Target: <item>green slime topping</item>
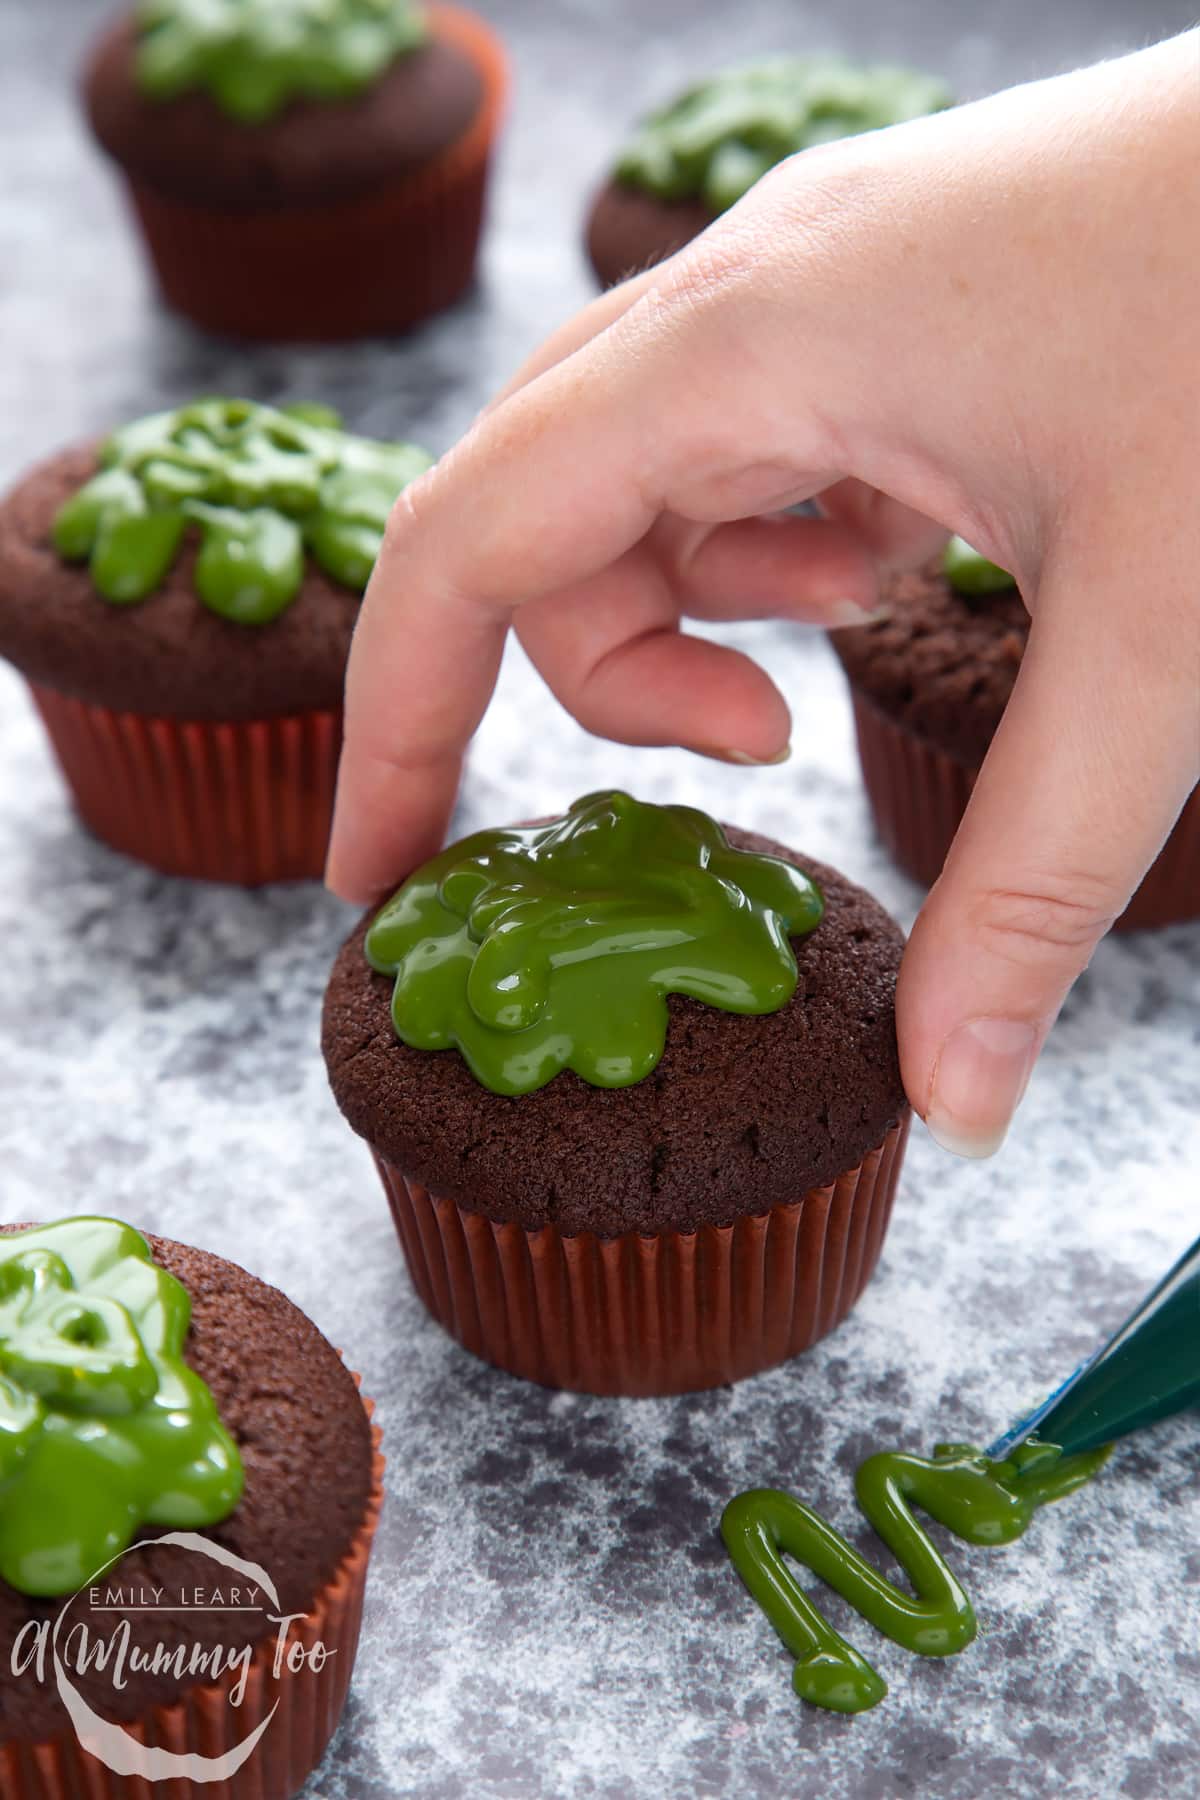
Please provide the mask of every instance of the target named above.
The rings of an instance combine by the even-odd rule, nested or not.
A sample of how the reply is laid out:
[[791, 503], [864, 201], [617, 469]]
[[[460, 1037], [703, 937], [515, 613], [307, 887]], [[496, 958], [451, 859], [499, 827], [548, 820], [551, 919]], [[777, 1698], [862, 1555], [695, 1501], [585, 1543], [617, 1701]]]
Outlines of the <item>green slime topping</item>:
[[354, 96], [374, 83], [397, 57], [427, 42], [429, 31], [421, 12], [407, 0], [139, 0], [135, 16], [139, 36], [136, 71], [139, 88], [155, 100], [169, 100], [188, 90], [204, 89], [224, 112], [245, 123], [261, 123], [278, 113], [289, 101], [303, 97], [335, 102]]
[[0, 1578], [26, 1594], [48, 1597], [75, 1592], [128, 1547], [140, 1525], [199, 1529], [225, 1520], [241, 1500], [244, 1476], [238, 1449], [221, 1423], [210, 1390], [182, 1359], [190, 1318], [190, 1298], [180, 1282], [153, 1262], [147, 1242], [133, 1229], [112, 1219], [84, 1217], [0, 1237]]
[[196, 591], [209, 609], [241, 625], [263, 625], [277, 617], [294, 599], [303, 580], [305, 549], [331, 578], [359, 592], [365, 588], [378, 553], [390, 509], [401, 490], [431, 465], [431, 458], [413, 444], [381, 442], [344, 433], [337, 413], [312, 404], [278, 409], [244, 400], [211, 398], [137, 421], [115, 432], [100, 450], [101, 470], [60, 508], [52, 529], [54, 547], [65, 560], [88, 562], [92, 582], [102, 597], [114, 605], [138, 603], [154, 591], [172, 568], [188, 525], [198, 528], [202, 539], [195, 572]]
[[541, 1087], [567, 1066], [592, 1085], [612, 1088], [634, 1084], [651, 1073], [664, 1051], [668, 993], [685, 994], [734, 1014], [765, 1014], [785, 1006], [796, 988], [797, 968], [789, 937], [811, 933], [823, 914], [818, 889], [794, 866], [776, 858], [734, 850], [715, 821], [690, 807], [644, 804], [619, 791], [581, 798], [553, 824], [479, 832], [452, 846], [418, 870], [378, 914], [366, 937], [366, 956], [374, 969], [396, 977], [392, 1013], [396, 1035], [422, 1051], [458, 1047], [477, 1081], [497, 1094], [519, 1095]]
[[1012, 589], [1017, 585], [1012, 574], [990, 561], [958, 535], [950, 539], [944, 554], [943, 570], [952, 587], [959, 593], [969, 596], [983, 596]]
[[726, 1506], [720, 1528], [735, 1567], [796, 1660], [792, 1684], [798, 1696], [824, 1708], [853, 1713], [873, 1707], [888, 1692], [885, 1680], [831, 1625], [800, 1587], [784, 1559], [785, 1552], [814, 1573], [890, 1639], [921, 1655], [944, 1656], [963, 1650], [976, 1636], [977, 1620], [963, 1587], [912, 1512], [916, 1506], [965, 1542], [978, 1545], [1005, 1545], [1023, 1534], [1038, 1507], [1068, 1495], [1094, 1475], [1110, 1454], [1111, 1446], [1065, 1457], [1056, 1446], [1029, 1439], [1006, 1461], [993, 1461], [968, 1444], [937, 1445], [932, 1460], [891, 1451], [869, 1456], [856, 1473], [856, 1492], [861, 1510], [910, 1577], [912, 1594], [885, 1579], [817, 1513], [782, 1491], [763, 1489], [740, 1494]]
[[701, 197], [716, 214], [733, 205], [770, 169], [789, 156], [810, 147], [910, 120], [950, 107], [954, 99], [943, 82], [927, 74], [894, 67], [861, 67], [834, 56], [778, 56], [728, 70], [698, 85], [644, 121], [616, 164], [616, 179], [667, 200]]

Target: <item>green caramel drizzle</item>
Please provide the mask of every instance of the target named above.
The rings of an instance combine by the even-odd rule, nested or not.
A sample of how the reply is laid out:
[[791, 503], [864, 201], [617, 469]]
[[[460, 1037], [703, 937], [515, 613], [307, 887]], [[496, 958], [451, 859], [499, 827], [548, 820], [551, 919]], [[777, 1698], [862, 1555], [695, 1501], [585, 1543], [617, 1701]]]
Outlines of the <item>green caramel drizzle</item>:
[[178, 1280], [153, 1262], [149, 1246], [137, 1231], [113, 1219], [81, 1217], [0, 1237], [0, 1578], [21, 1592], [46, 1598], [74, 1592], [126, 1549], [141, 1525], [199, 1529], [225, 1520], [241, 1500], [245, 1476], [237, 1447], [221, 1423], [211, 1393], [182, 1357], [190, 1320], [190, 1298]]
[[552, 824], [480, 832], [452, 846], [417, 871], [379, 913], [366, 936], [366, 955], [373, 969], [396, 977], [392, 1013], [396, 1036], [421, 1051], [457, 1047], [477, 1081], [499, 1095], [521, 1095], [543, 1086], [565, 1067], [599, 1088], [630, 1086], [649, 1075], [663, 1054], [668, 1018], [666, 995], [683, 993], [730, 1013], [765, 1014], [785, 1006], [796, 988], [797, 968], [789, 937], [810, 933], [819, 923], [824, 906], [817, 888], [789, 862], [732, 848], [716, 822], [690, 807], [644, 804], [619, 791], [583, 797]]
[[943, 572], [955, 591], [967, 596], [978, 597], [1009, 590], [1017, 585], [1013, 575], [985, 557], [958, 535], [950, 539], [943, 556]]
[[362, 92], [380, 78], [396, 58], [425, 44], [430, 32], [422, 14], [409, 0], [139, 0], [135, 15], [138, 37], [135, 75], [142, 91], [155, 100], [168, 100], [190, 90], [205, 90], [223, 111], [242, 123], [262, 123], [294, 99], [343, 100]]
[[702, 198], [716, 214], [733, 205], [771, 168], [792, 154], [814, 146], [902, 122], [950, 107], [954, 99], [944, 83], [931, 75], [892, 66], [861, 67], [834, 56], [777, 56], [724, 71], [696, 86], [645, 120], [616, 163], [616, 179], [666, 200]]
[[976, 1637], [977, 1619], [961, 1584], [912, 1511], [918, 1507], [964, 1542], [979, 1545], [1005, 1545], [1023, 1534], [1038, 1507], [1068, 1495], [1091, 1478], [1110, 1455], [1111, 1446], [1065, 1457], [1056, 1446], [1029, 1439], [1006, 1461], [993, 1461], [968, 1444], [939, 1444], [932, 1459], [888, 1451], [870, 1456], [856, 1472], [856, 1491], [860, 1509], [910, 1577], [913, 1594], [885, 1579], [815, 1511], [785, 1493], [764, 1488], [739, 1495], [727, 1505], [720, 1525], [729, 1554], [750, 1591], [796, 1660], [792, 1684], [799, 1697], [824, 1708], [851, 1713], [874, 1707], [888, 1691], [885, 1680], [830, 1624], [801, 1588], [784, 1559], [785, 1552], [844, 1597], [868, 1621], [901, 1646], [924, 1656], [947, 1656], [962, 1650]]
[[369, 579], [392, 505], [402, 489], [430, 466], [431, 457], [411, 444], [380, 442], [343, 432], [338, 415], [325, 407], [299, 405], [278, 409], [239, 399], [209, 398], [137, 421], [115, 432], [100, 449], [100, 471], [62, 505], [53, 523], [53, 546], [66, 561], [86, 561], [97, 593], [115, 606], [141, 602], [159, 586], [175, 561], [189, 525], [201, 534], [194, 581], [200, 598], [212, 611], [240, 625], [267, 625], [293, 601], [304, 578], [305, 550], [332, 579], [361, 593]]

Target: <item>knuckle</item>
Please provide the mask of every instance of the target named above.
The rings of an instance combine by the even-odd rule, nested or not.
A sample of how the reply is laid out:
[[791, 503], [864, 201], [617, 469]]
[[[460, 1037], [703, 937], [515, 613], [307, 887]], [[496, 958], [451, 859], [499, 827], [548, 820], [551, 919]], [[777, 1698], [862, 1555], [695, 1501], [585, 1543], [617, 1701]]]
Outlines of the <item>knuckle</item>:
[[661, 303], [664, 311], [691, 314], [724, 297], [746, 268], [744, 233], [731, 222], [722, 221], [708, 229], [673, 259], [661, 289]]
[[1091, 875], [1073, 874], [1040, 879], [1020, 887], [990, 889], [977, 895], [967, 910], [972, 934], [984, 950], [1025, 967], [1046, 957], [1067, 954], [1083, 968], [1098, 941], [1114, 922], [1118, 912], [1110, 886]]
[[780, 259], [781, 238], [778, 228], [778, 207], [762, 192], [763, 182], [736, 208], [718, 219], [662, 266], [661, 276], [645, 296], [660, 328], [694, 331], [697, 321], [719, 312], [735, 294], [743, 327], [748, 316], [761, 314], [771, 305], [777, 285], [774, 273]]
[[393, 503], [386, 522], [381, 549], [381, 558], [398, 555], [415, 528], [419, 527], [424, 514], [423, 493], [429, 478], [427, 474], [403, 489]]
[[783, 160], [762, 179], [764, 210], [772, 228], [789, 247], [790, 252], [820, 263], [829, 249], [847, 249], [853, 230], [870, 210], [871, 199], [880, 185], [858, 140], [847, 140], [812, 151], [801, 151]]

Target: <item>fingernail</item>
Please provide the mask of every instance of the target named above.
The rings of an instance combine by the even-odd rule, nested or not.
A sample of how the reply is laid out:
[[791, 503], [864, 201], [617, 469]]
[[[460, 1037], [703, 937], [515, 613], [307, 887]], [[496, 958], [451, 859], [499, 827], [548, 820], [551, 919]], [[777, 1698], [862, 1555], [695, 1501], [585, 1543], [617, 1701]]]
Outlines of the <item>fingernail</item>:
[[739, 749], [719, 747], [699, 747], [698, 753], [715, 759], [742, 766], [763, 767], [780, 765], [791, 759], [792, 747], [789, 741], [780, 751], [769, 757], [757, 757]]
[[987, 1158], [1002, 1144], [1013, 1114], [1023, 1095], [1036, 1058], [1039, 1033], [1036, 1025], [1023, 1021], [984, 1017], [967, 1021], [950, 1033], [943, 1045], [935, 1067], [932, 1089], [925, 1121], [932, 1136], [945, 1149], [964, 1157]]
[[882, 621], [891, 616], [891, 608], [875, 601], [869, 606], [863, 606], [852, 600], [846, 599], [834, 602], [825, 610], [828, 624], [832, 628], [860, 627]]

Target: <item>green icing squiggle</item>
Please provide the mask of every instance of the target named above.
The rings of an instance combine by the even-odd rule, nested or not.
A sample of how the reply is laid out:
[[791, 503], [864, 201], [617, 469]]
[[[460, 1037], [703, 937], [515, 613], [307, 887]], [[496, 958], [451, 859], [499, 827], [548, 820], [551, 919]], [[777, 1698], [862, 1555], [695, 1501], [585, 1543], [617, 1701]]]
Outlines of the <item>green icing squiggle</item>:
[[85, 1217], [0, 1236], [0, 1578], [21, 1592], [48, 1597], [74, 1592], [129, 1545], [140, 1525], [201, 1529], [226, 1519], [241, 1500], [244, 1478], [239, 1451], [218, 1416], [210, 1390], [182, 1359], [190, 1320], [190, 1297], [177, 1279], [153, 1262], [147, 1242], [132, 1228], [112, 1219]]
[[616, 179], [667, 200], [701, 198], [718, 214], [734, 204], [770, 169], [793, 153], [821, 144], [910, 120], [950, 107], [954, 100], [945, 83], [928, 74], [895, 67], [861, 67], [834, 56], [778, 56], [721, 72], [646, 119], [616, 164]]
[[1012, 589], [1017, 585], [1013, 575], [985, 557], [958, 535], [950, 539], [943, 556], [943, 570], [952, 587], [959, 593], [969, 596], [983, 596]]
[[1006, 1461], [992, 1461], [970, 1445], [940, 1444], [931, 1460], [892, 1451], [872, 1455], [857, 1470], [856, 1493], [863, 1513], [908, 1574], [912, 1594], [884, 1578], [818, 1513], [785, 1493], [762, 1488], [738, 1495], [725, 1509], [720, 1526], [729, 1553], [745, 1583], [796, 1660], [792, 1684], [799, 1697], [826, 1708], [851, 1713], [865, 1710], [884, 1698], [888, 1686], [876, 1669], [837, 1633], [799, 1585], [783, 1556], [789, 1555], [831, 1587], [890, 1639], [921, 1655], [942, 1657], [963, 1650], [977, 1634], [976, 1616], [957, 1577], [912, 1512], [916, 1506], [965, 1542], [978, 1545], [1005, 1545], [1024, 1533], [1038, 1507], [1066, 1496], [1091, 1478], [1108, 1458], [1111, 1446], [1064, 1457], [1057, 1447], [1030, 1439]]
[[375, 441], [343, 432], [336, 412], [310, 405], [277, 409], [238, 399], [211, 398], [134, 422], [113, 434], [100, 451], [101, 470], [61, 507], [53, 524], [53, 545], [65, 560], [88, 561], [93, 584], [104, 599], [116, 605], [138, 603], [159, 587], [175, 560], [188, 525], [198, 528], [202, 540], [195, 573], [196, 590], [207, 607], [240, 625], [268, 624], [294, 600], [303, 579], [306, 549], [331, 578], [361, 593], [378, 554], [390, 509], [401, 490], [431, 465], [431, 458], [415, 445]]
[[375, 970], [395, 976], [392, 1022], [400, 1040], [423, 1051], [458, 1047], [477, 1081], [497, 1094], [520, 1095], [543, 1086], [565, 1067], [600, 1088], [629, 1086], [649, 1076], [663, 1054], [668, 1018], [666, 995], [685, 994], [732, 1013], [765, 1014], [783, 1007], [796, 989], [797, 969], [789, 938], [812, 932], [822, 917], [823, 902], [815, 886], [789, 862], [733, 849], [714, 820], [689, 807], [643, 804], [620, 792], [602, 792], [577, 801], [564, 818], [548, 825], [480, 832], [447, 849], [416, 872], [378, 914], [367, 935], [366, 954]]
[[395, 59], [427, 42], [429, 31], [421, 11], [407, 0], [139, 0], [135, 15], [138, 32], [136, 71], [139, 86], [151, 98], [165, 100], [198, 88], [207, 92], [221, 109], [241, 122], [258, 123], [273, 117], [292, 99], [342, 100], [354, 96], [378, 80]]

